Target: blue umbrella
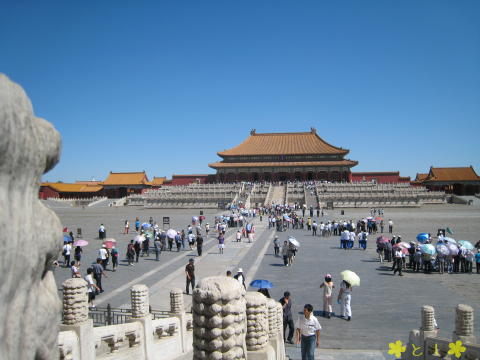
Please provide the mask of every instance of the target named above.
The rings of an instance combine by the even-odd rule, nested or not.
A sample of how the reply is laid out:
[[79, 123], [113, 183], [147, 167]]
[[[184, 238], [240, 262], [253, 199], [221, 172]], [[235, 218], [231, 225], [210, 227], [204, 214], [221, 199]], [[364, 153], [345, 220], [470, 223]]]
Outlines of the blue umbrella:
[[423, 243], [425, 243], [429, 238], [429, 234], [427, 233], [421, 233], [419, 234], [418, 234], [416, 238], [418, 242]]
[[420, 251], [427, 254], [434, 255], [436, 254], [436, 250], [434, 246], [431, 244], [424, 244], [420, 246]]
[[273, 288], [273, 284], [269, 281], [268, 280], [256, 279], [258, 280], [253, 280], [250, 284], [251, 287], [262, 288], [264, 289]]
[[448, 237], [444, 237], [444, 242], [456, 244], [456, 240], [452, 238]]
[[466, 240], [459, 240], [458, 243], [459, 244], [465, 248], [465, 249], [469, 250], [473, 250], [474, 248], [473, 244]]
[[143, 229], [146, 229], [151, 227], [151, 224], [147, 223], [143, 223], [142, 226]]
[[64, 244], [72, 241], [71, 237], [69, 235], [65, 235], [64, 234], [63, 239]]

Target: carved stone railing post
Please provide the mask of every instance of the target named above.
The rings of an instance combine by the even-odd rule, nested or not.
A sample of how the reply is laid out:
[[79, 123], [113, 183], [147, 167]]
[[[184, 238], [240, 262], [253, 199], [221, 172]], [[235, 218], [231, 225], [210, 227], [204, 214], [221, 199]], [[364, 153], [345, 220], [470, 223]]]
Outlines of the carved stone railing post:
[[95, 360], [95, 351], [93, 335], [93, 321], [88, 318], [88, 304], [87, 285], [86, 281], [80, 278], [71, 278], [63, 282], [63, 323], [60, 327], [60, 331], [73, 331], [77, 334], [78, 338], [80, 353], [80, 360]]
[[141, 284], [136, 284], [131, 289], [131, 302], [132, 316], [129, 322], [139, 322], [142, 326], [142, 330], [139, 342], [135, 339], [129, 341], [131, 341], [140, 344], [143, 348], [145, 360], [154, 360], [156, 355], [154, 352], [153, 341], [153, 333], [152, 318], [150, 314], [149, 303], [149, 299], [148, 286]]
[[181, 289], [175, 288], [170, 291], [170, 303], [171, 313], [173, 314], [177, 314], [185, 312], [184, 306], [183, 293]]
[[[283, 310], [281, 304], [276, 301], [272, 299], [267, 299], [268, 318], [269, 330], [269, 340], [270, 344], [274, 350], [276, 355], [276, 360], [284, 360], [284, 349], [283, 336], [281, 330], [279, 330], [283, 328]], [[280, 323], [279, 320], [279, 309], [281, 313]]]
[[424, 305], [422, 308], [422, 321], [421, 330], [425, 333], [429, 332], [427, 333], [433, 332], [435, 331], [434, 320], [434, 309], [433, 307], [428, 305]]
[[269, 324], [267, 312], [267, 298], [262, 294], [258, 292], [247, 292], [246, 297], [247, 329], [246, 342], [248, 353], [248, 359], [275, 359], [275, 352], [271, 345], [268, 343], [269, 337]]
[[453, 333], [453, 340], [455, 341], [460, 340], [464, 343], [476, 343], [476, 338], [474, 334], [474, 310], [471, 306], [463, 304], [459, 304], [456, 308], [455, 325], [455, 330]]
[[278, 302], [276, 302], [276, 307], [277, 317], [276, 315], [277, 325], [277, 358], [279, 360], [283, 360], [286, 358], [284, 342], [283, 323], [283, 309], [282, 305]]
[[187, 330], [187, 320], [184, 305], [183, 293], [181, 289], [175, 288], [170, 291], [170, 303], [171, 315], [178, 318], [180, 322], [180, 332], [181, 344], [182, 348], [181, 349], [182, 353], [187, 352], [187, 349], [192, 349], [187, 342], [190, 339], [186, 336]]
[[136, 319], [139, 318], [143, 318], [149, 316], [149, 304], [148, 287], [145, 285], [138, 284], [140, 285], [134, 285], [131, 289], [131, 300], [132, 318]]
[[192, 310], [193, 314], [193, 360], [216, 359], [225, 359], [246, 360], [247, 354], [245, 341], [246, 321], [245, 291], [243, 286], [236, 280], [226, 277], [208, 277], [201, 280], [193, 292]]
[[409, 337], [409, 341], [407, 347], [407, 351], [402, 353], [402, 360], [409, 360], [418, 359], [411, 350], [413, 348], [417, 348], [424, 349], [425, 345], [425, 337], [436, 337], [436, 330], [434, 324], [434, 307], [427, 305], [423, 305], [421, 311], [421, 325], [420, 329], [415, 329], [410, 331]]

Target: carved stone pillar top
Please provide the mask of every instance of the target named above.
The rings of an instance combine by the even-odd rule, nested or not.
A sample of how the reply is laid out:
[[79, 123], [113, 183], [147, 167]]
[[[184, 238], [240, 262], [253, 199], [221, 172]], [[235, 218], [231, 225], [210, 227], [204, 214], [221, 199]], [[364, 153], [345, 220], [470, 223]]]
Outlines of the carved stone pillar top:
[[184, 304], [183, 293], [181, 289], [175, 288], [170, 291], [170, 299], [171, 313], [178, 314], [184, 312]]
[[245, 336], [246, 329], [245, 298], [245, 291], [243, 286], [237, 281], [231, 278], [218, 276], [219, 277], [208, 277], [201, 280], [193, 292], [192, 312], [194, 329], [193, 336], [194, 360], [215, 359], [246, 359]]
[[131, 289], [131, 300], [132, 314], [132, 318], [141, 318], [149, 316], [149, 303], [148, 286], [141, 284], [136, 284]]
[[83, 323], [88, 320], [88, 307], [87, 282], [81, 278], [71, 278], [64, 281], [63, 286], [63, 324], [68, 325], [75, 325]]
[[246, 339], [247, 349], [250, 351], [260, 350], [266, 347], [268, 340], [269, 325], [267, 315], [267, 309], [266, 305], [267, 299], [264, 295], [258, 292], [247, 292], [246, 296], [247, 308], [247, 332]]
[[278, 332], [277, 313], [277, 303], [275, 300], [271, 299], [267, 299], [268, 318], [269, 332], [269, 338], [274, 338], [276, 337]]
[[471, 306], [463, 304], [459, 304], [456, 308], [455, 327], [455, 334], [458, 336], [470, 336], [474, 335], [474, 310]]
[[434, 309], [433, 307], [428, 305], [424, 305], [423, 307], [422, 305], [422, 324], [421, 329], [424, 331], [433, 331], [435, 330], [434, 321]]

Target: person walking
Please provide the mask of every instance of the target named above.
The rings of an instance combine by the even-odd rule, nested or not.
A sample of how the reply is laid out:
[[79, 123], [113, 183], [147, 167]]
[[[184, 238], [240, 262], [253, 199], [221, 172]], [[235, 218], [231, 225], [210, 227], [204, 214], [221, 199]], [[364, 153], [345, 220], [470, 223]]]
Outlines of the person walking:
[[477, 274], [480, 274], [480, 247], [479, 249], [478, 247], [477, 252], [475, 255], [476, 269]]
[[224, 245], [225, 240], [224, 236], [221, 232], [220, 235], [218, 237], [218, 243], [219, 253], [221, 254], [225, 253], [224, 252], [225, 243]]
[[284, 241], [284, 243], [282, 247], [282, 253], [284, 264], [285, 266], [289, 266], [288, 259], [289, 249], [288, 242], [286, 241]]
[[279, 240], [278, 236], [275, 236], [274, 241], [274, 254], [276, 257], [279, 256], [279, 250], [280, 246], [279, 245]]
[[197, 250], [198, 256], [202, 256], [203, 248], [203, 242], [204, 240], [200, 233], [199, 235], [198, 233], [196, 240], [197, 246]]
[[296, 343], [301, 345], [301, 352], [302, 360], [314, 360], [315, 347], [320, 348], [320, 336], [321, 326], [317, 318], [313, 314], [313, 306], [310, 304], [305, 304], [303, 311], [303, 316], [300, 316], [297, 322], [297, 327]]
[[389, 233], [393, 233], [393, 222], [390, 218], [388, 222], [389, 229]]
[[180, 232], [177, 231], [177, 235], [175, 235], [175, 241], [177, 249], [177, 252], [179, 252], [181, 248], [182, 245]]
[[128, 234], [129, 232], [129, 226], [130, 228], [129, 221], [127, 220], [125, 220], [124, 227], [124, 234]]
[[78, 246], [76, 246], [74, 252], [74, 258], [76, 261], [80, 263], [83, 250], [82, 247]]
[[102, 246], [98, 251], [97, 259], [98, 258], [102, 260], [102, 265], [104, 269], [107, 269], [108, 262], [109, 258], [109, 256], [108, 252], [106, 248], [106, 245], [102, 245]]
[[140, 221], [138, 217], [136, 217], [135, 224], [135, 228], [136, 232], [138, 232], [140, 227]]
[[88, 297], [89, 309], [95, 309], [95, 305], [94, 305], [93, 301], [95, 298], [95, 293], [101, 289], [94, 283], [92, 276], [93, 274], [93, 270], [92, 268], [88, 268], [87, 270], [87, 274], [84, 279], [87, 283], [87, 289]]
[[186, 292], [187, 296], [189, 293], [189, 289], [191, 283], [192, 291], [192, 293], [195, 286], [195, 271], [194, 260], [195, 259], [191, 258], [185, 268], [186, 280]]
[[118, 265], [118, 249], [117, 251], [116, 247], [113, 247], [111, 251], [112, 266], [112, 271], [115, 272]]
[[323, 308], [324, 316], [330, 319], [333, 312], [332, 305], [332, 296], [333, 288], [335, 287], [332, 278], [331, 274], [326, 274], [324, 280], [324, 281], [320, 286], [320, 288], [323, 288]]
[[104, 224], [102, 223], [99, 228], [99, 238], [100, 240], [104, 240], [106, 237], [106, 230]]
[[64, 246], [63, 244], [63, 250], [62, 254], [64, 257], [64, 267], [66, 268], [70, 266], [70, 261], [71, 251], [72, 249], [71, 242], [67, 242]]
[[105, 273], [102, 265], [102, 259], [98, 258], [96, 263], [92, 265], [93, 272], [93, 276], [99, 289], [100, 289], [100, 293], [104, 292], [102, 285], [102, 276], [108, 277]]
[[[283, 310], [283, 332], [284, 342], [291, 344], [293, 344], [293, 337], [295, 329], [293, 320], [292, 311], [291, 312], [293, 302], [290, 296], [290, 291], [285, 291], [283, 297], [279, 301], [282, 306]], [[289, 331], [288, 336], [286, 336], [286, 329], [288, 325]]]
[[159, 236], [155, 236], [154, 245], [154, 249], [156, 258], [156, 262], [157, 260], [158, 262], [161, 254], [162, 245]]
[[137, 242], [136, 240], [134, 244], [134, 248], [136, 260], [137, 264], [138, 262], [141, 250], [141, 241], [140, 238]]
[[234, 277], [234, 278], [241, 283], [246, 290], [245, 280], [245, 276], [243, 274], [243, 269], [238, 267], [237, 273]]
[[398, 273], [399, 271], [399, 276], [403, 276], [402, 271], [403, 266], [402, 261], [402, 250], [400, 246], [398, 246], [394, 248], [394, 258], [393, 275], [395, 275], [397, 271]]
[[352, 314], [351, 309], [351, 298], [352, 288], [351, 286], [347, 281], [343, 280], [340, 287], [340, 292], [339, 292], [337, 301], [341, 304], [341, 313], [342, 313], [341, 317], [346, 319], [348, 321], [352, 320], [351, 319]]
[[131, 240], [129, 244], [127, 246], [126, 257], [128, 261], [128, 265], [131, 266], [133, 266], [135, 255], [134, 240]]

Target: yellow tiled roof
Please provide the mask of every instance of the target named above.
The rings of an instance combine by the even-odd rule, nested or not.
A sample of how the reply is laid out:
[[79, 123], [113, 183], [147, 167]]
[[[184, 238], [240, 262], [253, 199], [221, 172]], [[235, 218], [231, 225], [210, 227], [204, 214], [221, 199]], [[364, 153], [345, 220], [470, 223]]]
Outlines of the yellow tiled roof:
[[428, 174], [429, 173], [417, 173], [416, 176], [415, 181], [420, 182], [421, 182], [427, 178]]
[[220, 162], [209, 164], [209, 166], [215, 169], [222, 168], [252, 167], [290, 167], [295, 166], [299, 167], [316, 166], [354, 166], [358, 164], [358, 161], [346, 160], [342, 160], [340, 161], [328, 161], [294, 162], [247, 162], [243, 163], [235, 162], [232, 163]]
[[154, 177], [150, 183], [150, 185], [155, 186], [159, 186], [163, 184], [166, 180], [166, 177]]
[[111, 172], [107, 178], [103, 183], [105, 185], [148, 185], [149, 183], [148, 179], [145, 172], [133, 172], [115, 173]]
[[319, 137], [314, 129], [310, 132], [276, 133], [256, 133], [252, 131], [251, 135], [243, 142], [239, 145], [231, 149], [223, 151], [218, 153], [219, 156], [260, 155], [290, 155], [313, 154], [347, 154], [349, 150], [336, 147], [328, 143]]
[[480, 181], [480, 177], [476, 173], [471, 165], [470, 167], [459, 167], [441, 168], [437, 168], [431, 167], [430, 171], [428, 175], [423, 181]]
[[99, 185], [89, 185], [74, 183], [42, 183], [41, 186], [48, 186], [52, 188], [54, 190], [60, 192], [89, 192], [87, 193], [93, 192], [97, 192], [103, 189], [103, 186]]

